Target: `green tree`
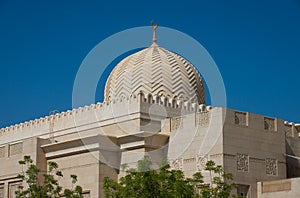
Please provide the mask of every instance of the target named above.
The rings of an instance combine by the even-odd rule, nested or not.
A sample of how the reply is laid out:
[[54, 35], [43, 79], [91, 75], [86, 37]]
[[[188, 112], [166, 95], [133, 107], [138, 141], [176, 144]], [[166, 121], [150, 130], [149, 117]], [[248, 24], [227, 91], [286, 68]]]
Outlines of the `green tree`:
[[158, 171], [150, 169], [152, 164], [150, 159], [147, 155], [144, 159], [139, 161], [136, 169], [129, 169], [125, 166], [122, 167], [125, 168], [126, 176], [122, 177], [119, 183], [107, 177], [104, 180], [103, 190], [106, 198], [125, 198], [129, 197], [134, 198], [207, 198], [215, 197], [222, 198], [229, 198], [231, 191], [237, 186], [229, 180], [233, 180], [232, 174], [224, 173], [222, 166], [216, 166], [214, 162], [212, 161], [207, 162], [206, 166], [206, 170], [210, 171], [211, 175], [211, 183], [205, 183], [202, 174], [199, 172], [195, 173], [192, 178], [186, 178], [181, 170], [171, 170], [169, 165], [165, 161], [161, 165]]
[[58, 164], [55, 162], [48, 162], [48, 169], [47, 173], [42, 174], [42, 178], [43, 178], [41, 183], [38, 182], [38, 177], [41, 173], [37, 166], [33, 162], [30, 156], [24, 156], [23, 160], [19, 161], [19, 163], [22, 167], [23, 170], [26, 168], [26, 171], [22, 171], [23, 172], [17, 176], [21, 179], [26, 183], [26, 187], [20, 185], [19, 188], [16, 192], [16, 197], [19, 198], [59, 198], [63, 196], [67, 198], [82, 198], [82, 187], [78, 186], [74, 187], [77, 182], [77, 175], [71, 175], [72, 189], [65, 189], [63, 194], [61, 192], [63, 188], [59, 185], [58, 178], [64, 177], [63, 176], [62, 172], [58, 170]]
[[[233, 175], [230, 173], [225, 173], [223, 167], [215, 164], [216, 163], [212, 161], [208, 161], [206, 164], [205, 170], [209, 171], [210, 178], [210, 182], [208, 183], [202, 183], [200, 186], [200, 193], [201, 197], [218, 198], [225, 198], [230, 197], [231, 191], [237, 187], [237, 185], [236, 184], [231, 182], [233, 179]], [[242, 197], [240, 196], [233, 196], [236, 197]]]

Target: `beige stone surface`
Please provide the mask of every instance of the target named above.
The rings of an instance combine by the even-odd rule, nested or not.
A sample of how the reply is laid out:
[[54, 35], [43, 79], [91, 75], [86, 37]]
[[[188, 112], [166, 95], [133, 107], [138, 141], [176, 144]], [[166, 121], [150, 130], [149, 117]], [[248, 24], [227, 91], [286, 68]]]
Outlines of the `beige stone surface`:
[[275, 181], [259, 182], [257, 184], [257, 189], [258, 198], [268, 198], [266, 197], [278, 198], [287, 197], [292, 198], [296, 198], [300, 197], [300, 191], [299, 187], [300, 183], [300, 178], [294, 178], [290, 179], [280, 180]]
[[132, 94], [137, 94], [141, 91], [146, 95], [151, 94], [150, 97], [156, 95], [171, 98], [182, 98], [185, 102], [193, 98], [201, 104], [205, 104], [205, 93], [203, 81], [198, 72], [192, 64], [180, 56], [155, 44], [147, 48], [125, 58], [114, 68], [107, 80], [104, 93], [105, 101], [123, 100], [132, 96]]

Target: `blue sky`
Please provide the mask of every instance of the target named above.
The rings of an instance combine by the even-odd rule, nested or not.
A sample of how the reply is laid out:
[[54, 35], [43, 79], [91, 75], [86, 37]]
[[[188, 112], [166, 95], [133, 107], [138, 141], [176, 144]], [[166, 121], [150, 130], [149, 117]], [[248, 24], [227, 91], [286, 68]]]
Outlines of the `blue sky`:
[[[6, 126], [48, 115], [51, 110], [56, 109], [60, 111], [64, 111], [72, 108], [72, 89], [74, 80], [81, 63], [90, 50], [106, 37], [123, 30], [134, 27], [147, 25], [153, 19], [163, 26], [173, 28], [186, 33], [194, 38], [204, 46], [215, 60], [223, 77], [227, 94], [227, 106], [238, 110], [253, 112], [274, 117], [279, 117], [289, 121], [300, 122], [300, 92], [299, 88], [300, 60], [300, 0], [276, 0], [268, 1], [254, 0], [202, 1], [198, 0], [172, 1], [89, 1], [74, 1], [64, 0], [40, 1], [0, 0], [0, 64], [1, 68], [0, 77], [0, 127]], [[101, 90], [96, 97], [101, 100]]]

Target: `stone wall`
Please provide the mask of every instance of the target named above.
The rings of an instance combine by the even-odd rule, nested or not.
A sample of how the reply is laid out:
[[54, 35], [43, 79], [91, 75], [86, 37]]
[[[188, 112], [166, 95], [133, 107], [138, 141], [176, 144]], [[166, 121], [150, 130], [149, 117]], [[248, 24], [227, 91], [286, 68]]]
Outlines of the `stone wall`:
[[268, 198], [266, 197], [279, 198], [285, 197], [292, 198], [296, 198], [300, 197], [300, 192], [299, 188], [300, 182], [300, 178], [294, 178], [290, 179], [280, 180], [275, 181], [259, 182], [257, 184], [257, 197], [260, 198]]

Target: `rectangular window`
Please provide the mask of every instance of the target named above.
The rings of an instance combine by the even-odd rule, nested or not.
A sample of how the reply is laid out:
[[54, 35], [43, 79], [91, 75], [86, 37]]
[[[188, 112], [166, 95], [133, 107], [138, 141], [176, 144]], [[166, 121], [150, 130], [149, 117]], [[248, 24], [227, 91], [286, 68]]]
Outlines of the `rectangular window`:
[[242, 126], [246, 126], [248, 125], [247, 114], [247, 113], [235, 111], [234, 113], [235, 119], [235, 124], [238, 125]]
[[209, 112], [200, 112], [196, 114], [196, 126], [208, 127], [210, 122], [210, 116]]
[[17, 142], [19, 143], [10, 144], [9, 151], [9, 156], [17, 155], [18, 154], [22, 154], [23, 150], [23, 142]]
[[275, 119], [266, 117], [264, 117], [264, 129], [267, 130], [271, 131], [275, 131]]

